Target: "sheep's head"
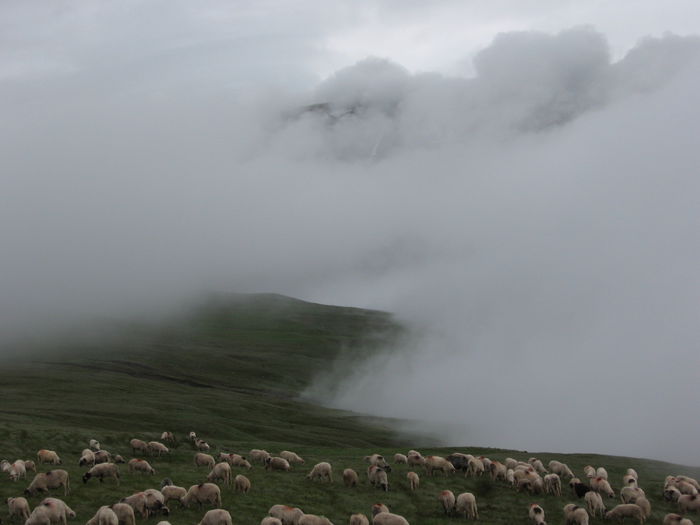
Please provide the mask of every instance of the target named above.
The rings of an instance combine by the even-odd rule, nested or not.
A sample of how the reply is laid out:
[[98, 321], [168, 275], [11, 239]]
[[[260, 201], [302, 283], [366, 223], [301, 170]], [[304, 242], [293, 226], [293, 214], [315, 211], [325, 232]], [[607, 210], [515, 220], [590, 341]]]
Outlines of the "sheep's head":
[[88, 483], [87, 482], [91, 477], [91, 476], [90, 472], [88, 472], [83, 475], [82, 479], [84, 483]]

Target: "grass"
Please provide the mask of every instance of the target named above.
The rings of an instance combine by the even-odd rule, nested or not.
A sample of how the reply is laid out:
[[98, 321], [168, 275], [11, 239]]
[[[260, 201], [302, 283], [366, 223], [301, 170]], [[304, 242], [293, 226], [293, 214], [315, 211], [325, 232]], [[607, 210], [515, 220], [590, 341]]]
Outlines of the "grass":
[[[244, 453], [253, 448], [265, 448], [275, 454], [284, 449], [296, 450], [308, 463], [288, 473], [266, 473], [259, 464], [246, 473], [253, 485], [250, 493], [244, 496], [223, 487], [223, 502], [237, 524], [258, 524], [271, 505], [281, 503], [299, 506], [307, 512], [325, 515], [337, 524], [346, 522], [351, 512], [369, 513], [371, 504], [382, 501], [415, 524], [444, 524], [463, 520], [443, 516], [435, 496], [442, 489], [475, 492], [482, 524], [526, 524], [528, 503], [536, 501], [544, 506], [550, 524], [562, 522], [561, 507], [574, 499], [567, 493], [561, 498], [520, 494], [498, 482], [459, 476], [429, 478], [421, 473], [421, 487], [415, 494], [408, 491], [405, 466], [398, 466], [390, 476], [391, 490], [383, 494], [365, 483], [363, 456], [376, 451], [389, 457], [414, 447], [416, 442], [391, 430], [391, 421], [369, 421], [359, 415], [326, 409], [295, 399], [316, 374], [323, 374], [341, 354], [369, 354], [401, 332], [388, 313], [318, 305], [275, 295], [215, 297], [185, 315], [157, 326], [123, 325], [98, 337], [64, 339], [48, 348], [32, 348], [27, 357], [16, 357], [3, 363], [2, 403], [0, 407], [0, 459], [33, 458], [40, 447], [58, 451], [71, 478], [73, 491], [65, 500], [78, 514], [77, 522], [86, 522], [98, 507], [145, 488], [157, 487], [164, 476], [185, 487], [204, 480], [207, 471], [192, 464], [193, 450], [183, 438], [191, 429], [208, 440], [214, 449]], [[155, 477], [130, 474], [123, 468], [120, 488], [112, 482], [81, 484], [83, 469], [77, 466], [78, 457], [90, 438], [97, 438], [105, 449], [130, 457], [129, 438], [157, 439], [163, 430], [172, 430], [181, 441], [169, 457], [151, 459], [157, 473]], [[568, 463], [581, 478], [584, 464], [607, 467], [613, 487], [618, 490], [624, 469], [634, 466], [653, 506], [652, 524], [676, 508], [660, 498], [664, 476], [674, 473], [698, 476], [698, 470], [648, 460], [579, 454], [537, 454], [546, 463], [553, 458]], [[503, 460], [508, 456], [526, 459], [532, 454], [520, 451], [458, 447], [449, 449], [423, 448], [422, 452], [444, 455], [456, 450]], [[331, 461], [337, 481], [331, 485], [305, 480], [305, 473], [318, 461]], [[196, 524], [205, 510], [174, 508], [169, 520], [173, 525]], [[4, 475], [0, 479], [0, 501], [22, 493], [26, 482], [12, 483]], [[340, 477], [343, 468], [352, 467], [361, 475], [361, 486], [351, 489], [343, 487]], [[161, 517], [152, 517], [147, 522], [155, 525]], [[41, 500], [37, 497], [29, 499], [32, 506]]]

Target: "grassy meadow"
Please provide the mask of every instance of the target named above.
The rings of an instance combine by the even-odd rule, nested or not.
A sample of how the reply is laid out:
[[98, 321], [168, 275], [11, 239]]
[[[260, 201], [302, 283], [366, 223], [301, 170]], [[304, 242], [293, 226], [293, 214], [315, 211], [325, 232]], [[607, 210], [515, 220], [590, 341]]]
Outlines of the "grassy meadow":
[[[377, 451], [388, 457], [421, 445], [394, 431], [390, 420], [381, 421], [301, 402], [296, 397], [316, 375], [329, 371], [338, 356], [369, 354], [401, 333], [389, 313], [319, 305], [274, 295], [222, 296], [205, 302], [185, 315], [153, 326], [132, 324], [106, 329], [103, 337], [65, 338], [46, 346], [33, 344], [24, 352], [2, 362], [3, 374], [0, 409], [0, 459], [34, 459], [38, 448], [56, 449], [70, 475], [72, 491], [64, 500], [78, 513], [74, 523], [85, 523], [101, 505], [113, 503], [134, 492], [159, 485], [165, 476], [184, 488], [204, 480], [209, 469], [193, 465], [194, 452], [185, 435], [192, 429], [211, 445], [213, 456], [222, 451], [246, 454], [252, 448], [264, 448], [274, 454], [286, 449], [298, 452], [307, 462], [289, 472], [268, 472], [255, 463], [250, 471], [232, 469], [249, 477], [253, 486], [246, 496], [222, 486], [223, 506], [231, 512], [235, 524], [257, 525], [273, 504], [282, 503], [301, 507], [305, 512], [324, 515], [336, 524], [346, 523], [351, 512], [369, 513], [372, 503], [383, 502], [414, 524], [458, 523], [463, 519], [443, 516], [436, 497], [440, 490], [471, 491], [477, 496], [481, 524], [526, 524], [528, 504], [537, 501], [545, 508], [548, 524], [563, 523], [561, 506], [576, 501], [565, 488], [563, 497], [521, 494], [500, 482], [456, 476], [429, 478], [421, 472], [421, 488], [413, 494], [406, 483], [407, 465], [397, 465], [389, 476], [390, 492], [384, 493], [367, 484], [363, 456]], [[654, 510], [648, 523], [660, 523], [664, 515], [676, 509], [661, 498], [663, 479], [668, 474], [700, 475], [700, 469], [630, 458], [576, 454], [564, 455], [460, 446], [447, 448], [419, 448], [425, 454], [447, 455], [454, 450], [502, 460], [509, 456], [525, 460], [535, 454], [546, 464], [551, 458], [566, 462], [581, 478], [583, 465], [606, 466], [616, 492], [626, 467], [635, 468]], [[85, 469], [77, 465], [81, 451], [92, 437], [100, 441], [104, 449], [131, 459], [129, 439], [157, 440], [164, 429], [174, 432], [179, 441], [168, 457], [148, 458], [157, 471], [155, 476], [132, 474], [122, 465], [120, 487], [112, 481], [81, 483]], [[164, 518], [174, 525], [197, 524], [206, 509], [183, 509], [171, 504], [171, 516], [136, 521], [154, 525]], [[4, 475], [0, 477], [0, 518], [7, 520], [6, 498], [20, 495], [30, 480], [13, 483]], [[318, 461], [328, 461], [334, 466], [334, 484], [307, 481], [305, 474]], [[357, 470], [362, 482], [356, 489], [343, 487], [341, 473], [347, 466]], [[33, 508], [43, 497], [29, 498]], [[40, 471], [56, 468], [41, 464]]]

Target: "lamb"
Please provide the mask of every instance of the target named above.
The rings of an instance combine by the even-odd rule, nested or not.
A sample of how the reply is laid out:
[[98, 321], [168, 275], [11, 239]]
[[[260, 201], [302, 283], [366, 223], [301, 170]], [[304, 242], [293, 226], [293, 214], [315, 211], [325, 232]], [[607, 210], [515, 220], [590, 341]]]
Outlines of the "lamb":
[[160, 488], [163, 495], [165, 504], [172, 500], [176, 501], [181, 502], [183, 497], [186, 495], [187, 491], [185, 488], [179, 486], [171, 485], [167, 485]]
[[86, 522], [86, 525], [119, 525], [119, 519], [115, 512], [108, 506], [101, 506], [92, 518]]
[[269, 457], [266, 461], [265, 470], [273, 470], [290, 471], [291, 467], [288, 461], [280, 457]]
[[118, 468], [114, 463], [102, 463], [94, 466], [87, 472], [83, 476], [83, 481], [85, 485], [90, 478], [95, 477], [102, 483], [105, 478], [112, 478], [116, 480], [117, 487], [120, 483], [120, 476]]
[[214, 467], [210, 472], [207, 477], [207, 481], [212, 482], [218, 481], [222, 481], [225, 485], [230, 486], [232, 481], [232, 474], [231, 467], [227, 462], [222, 462], [215, 465]]
[[232, 518], [230, 514], [227, 510], [221, 509], [214, 509], [206, 512], [202, 519], [198, 525], [232, 525]]
[[163, 444], [159, 442], [155, 441], [151, 441], [146, 444], [151, 455], [155, 455], [160, 456], [163, 454], [169, 454], [170, 452], [169, 448]]
[[161, 435], [160, 437], [161, 441], [164, 441], [168, 443], [173, 444], [175, 443], [175, 438], [173, 433], [169, 431], [164, 431]]
[[407, 473], [407, 477], [409, 484], [410, 490], [413, 491], [417, 490], [419, 488], [420, 480], [418, 474], [412, 471], [411, 471]]
[[374, 525], [409, 525], [409, 522], [403, 517], [399, 515], [387, 512], [381, 512], [374, 516], [372, 523]]
[[48, 463], [49, 464], [63, 464], [60, 458], [56, 452], [51, 450], [42, 449], [37, 452], [37, 462], [40, 464]]
[[350, 468], [343, 469], [343, 481], [346, 487], [356, 487], [359, 482], [359, 478], [358, 474], [354, 470]]
[[326, 479], [331, 483], [333, 482], [332, 475], [332, 468], [330, 463], [326, 462], [320, 462], [313, 467], [311, 471], [307, 474], [306, 478], [312, 480], [312, 481], [317, 479], [321, 480]]
[[586, 493], [584, 497], [587, 507], [588, 511], [591, 516], [595, 517], [598, 515], [602, 518], [604, 516], [606, 509], [601, 496], [596, 492], [590, 492]]
[[[94, 452], [95, 464], [105, 463], [111, 461], [111, 454], [107, 451], [102, 450]], [[121, 456], [116, 456], [114, 462], [119, 464], [118, 458], [121, 458]], [[122, 459], [122, 464], [126, 462]]]
[[187, 493], [181, 500], [184, 506], [189, 507], [190, 503], [198, 503], [200, 509], [203, 503], [209, 503], [217, 507], [222, 507], [220, 488], [216, 484], [210, 483], [201, 483], [197, 485], [193, 485], [188, 489]]
[[93, 451], [89, 449], [84, 449], [81, 454], [78, 465], [81, 466], [95, 466], [95, 455]]
[[622, 503], [635, 503], [636, 499], [645, 495], [644, 491], [640, 488], [636, 487], [623, 487], [620, 492], [620, 496]]
[[135, 514], [133, 508], [129, 505], [125, 503], [116, 503], [111, 506], [112, 509], [117, 516], [119, 521], [119, 525], [135, 525]]
[[668, 513], [664, 518], [662, 525], [693, 525], [692, 521], [686, 518], [684, 518], [680, 515], [673, 513]]
[[265, 450], [257, 449], [252, 449], [249, 454], [252, 461], [257, 462], [264, 464], [266, 463], [267, 459], [272, 456]]
[[299, 525], [333, 525], [333, 523], [324, 516], [319, 516], [310, 514], [306, 514], [299, 519]]
[[546, 525], [544, 509], [539, 505], [534, 503], [530, 505], [528, 515], [531, 520], [537, 525]]
[[281, 520], [277, 518], [268, 516], [268, 517], [263, 518], [263, 519], [260, 523], [260, 525], [283, 525]]
[[22, 521], [26, 521], [29, 517], [31, 511], [27, 499], [23, 497], [11, 497], [7, 499], [7, 504], [9, 511], [9, 516], [11, 520], [14, 516], [18, 516]]
[[69, 476], [67, 471], [59, 469], [41, 473], [37, 473], [27, 489], [25, 489], [25, 495], [33, 496], [40, 492], [49, 492], [49, 490], [56, 489], [60, 487], [64, 487], [64, 496], [67, 496], [70, 491]]
[[687, 494], [682, 494], [678, 499], [678, 506], [681, 513], [685, 513], [693, 511], [696, 512], [700, 512], [700, 496]]
[[568, 504], [564, 506], [564, 513], [565, 521], [566, 525], [588, 525], [589, 521], [587, 510], [574, 504]]
[[194, 455], [194, 464], [197, 466], [206, 466], [212, 469], [215, 465], [215, 460], [211, 455], [199, 452]]
[[543, 479], [544, 483], [545, 493], [555, 495], [553, 496], [561, 497], [561, 480], [557, 474], [546, 474]]
[[137, 454], [137, 452], [144, 454], [148, 454], [148, 445], [145, 441], [135, 438], [130, 440], [130, 446], [132, 449], [133, 456]]
[[444, 458], [439, 456], [427, 456], [425, 459], [425, 463], [424, 465], [428, 475], [432, 476], [434, 470], [439, 470], [443, 472], [446, 476], [450, 473], [454, 473], [456, 470], [454, 466], [448, 461]]
[[157, 472], [155, 470], [146, 460], [135, 458], [128, 461], [128, 468], [130, 473], [136, 472], [140, 472], [145, 473], [153, 475]]
[[438, 498], [441, 504], [444, 511], [445, 515], [451, 515], [455, 509], [456, 500], [455, 496], [453, 492], [449, 490], [444, 490], [439, 493]]
[[395, 464], [408, 464], [408, 460], [407, 456], [399, 453], [396, 453], [393, 458]]
[[235, 477], [234, 482], [234, 491], [244, 493], [242, 494], [247, 494], [251, 487], [251, 483], [249, 479], [245, 476], [239, 474]]
[[553, 473], [557, 474], [561, 477], [565, 477], [572, 478], [574, 477], [573, 473], [569, 467], [565, 464], [558, 461], [553, 460], [548, 463], [549, 470]]
[[640, 496], [633, 502], [642, 509], [643, 513], [645, 519], [650, 517], [651, 513], [651, 506], [649, 500], [644, 496]]
[[630, 518], [637, 519], [641, 525], [644, 523], [645, 519], [643, 510], [638, 506], [634, 504], [619, 504], [605, 514], [605, 519], [617, 519], [621, 522], [626, 518]]
[[11, 480], [14, 482], [18, 481], [21, 477], [26, 479], [26, 469], [24, 461], [17, 459], [11, 466], [9, 475]]
[[375, 465], [384, 468], [390, 466], [383, 456], [377, 453], [362, 458], [371, 465]]
[[475, 496], [471, 493], [465, 492], [467, 493], [462, 493], [457, 496], [455, 509], [458, 514], [464, 514], [465, 519], [469, 519], [478, 520], [478, 510]]
[[280, 452], [279, 457], [287, 460], [291, 464], [296, 463], [301, 464], [305, 464], [305, 460], [298, 455], [294, 452], [285, 450], [285, 451]]
[[300, 519], [304, 516], [304, 512], [300, 508], [292, 507], [285, 505], [273, 505], [268, 512], [269, 516], [277, 518], [281, 521], [283, 525], [299, 525]]
[[357, 513], [358, 514], [352, 514], [350, 517], [349, 521], [349, 525], [369, 525], [369, 521], [365, 515]]

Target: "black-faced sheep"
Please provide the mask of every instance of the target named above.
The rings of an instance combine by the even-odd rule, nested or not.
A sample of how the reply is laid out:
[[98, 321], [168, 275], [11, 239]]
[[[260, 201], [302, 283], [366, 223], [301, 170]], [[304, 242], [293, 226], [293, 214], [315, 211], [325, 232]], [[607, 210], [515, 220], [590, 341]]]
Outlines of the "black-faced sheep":
[[533, 521], [535, 525], [546, 525], [545, 518], [545, 514], [544, 509], [539, 505], [535, 503], [530, 505], [528, 513], [529, 518]]

